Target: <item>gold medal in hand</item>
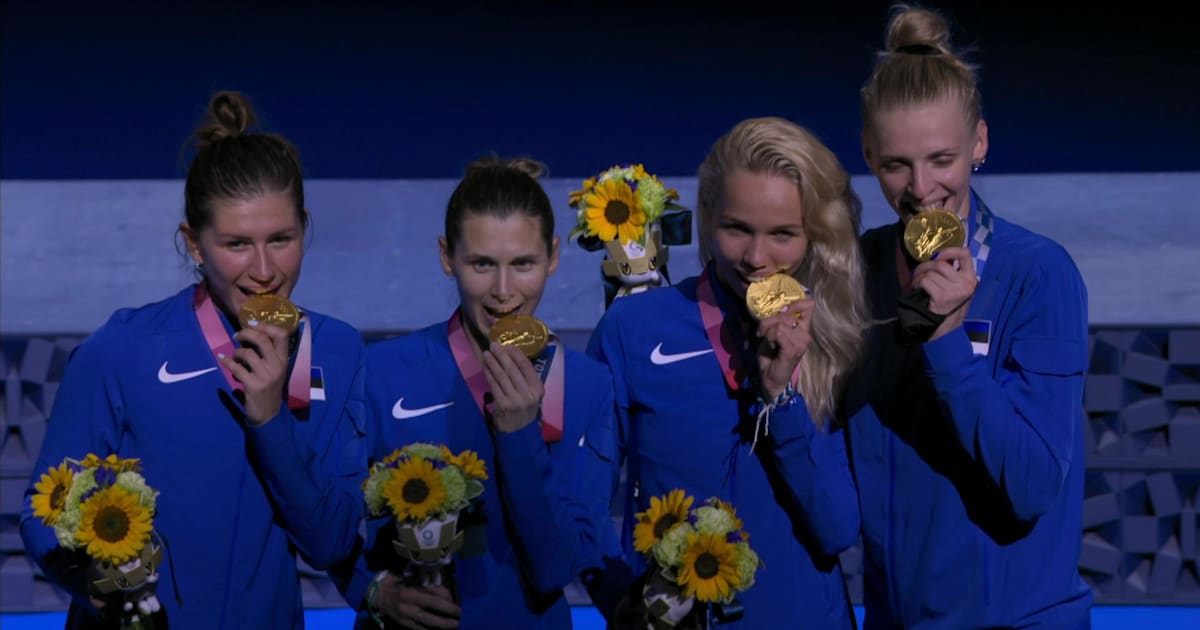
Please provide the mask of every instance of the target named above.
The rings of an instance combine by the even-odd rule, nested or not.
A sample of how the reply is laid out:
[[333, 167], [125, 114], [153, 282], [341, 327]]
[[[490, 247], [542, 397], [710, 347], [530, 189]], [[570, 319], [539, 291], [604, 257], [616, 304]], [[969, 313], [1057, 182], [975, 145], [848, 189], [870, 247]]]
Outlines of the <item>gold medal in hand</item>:
[[533, 316], [517, 314], [504, 317], [497, 321], [491, 328], [489, 336], [491, 341], [503, 345], [513, 345], [517, 347], [530, 359], [537, 357], [545, 347], [549, 339], [549, 331], [545, 324], [540, 320]]
[[920, 262], [928, 262], [934, 254], [948, 248], [965, 246], [966, 240], [966, 231], [957, 215], [948, 210], [939, 208], [921, 212], [913, 216], [906, 225], [903, 238], [905, 248], [912, 257]]
[[790, 275], [784, 272], [778, 272], [761, 280], [751, 283], [747, 289], [746, 296], [746, 303], [750, 314], [758, 320], [762, 320], [780, 313], [784, 307], [793, 302], [806, 299], [808, 293], [805, 287]]
[[287, 299], [270, 293], [263, 293], [250, 296], [242, 304], [239, 310], [238, 317], [240, 324], [245, 328], [250, 320], [271, 324], [279, 327], [291, 334], [297, 329], [300, 318], [299, 309]]

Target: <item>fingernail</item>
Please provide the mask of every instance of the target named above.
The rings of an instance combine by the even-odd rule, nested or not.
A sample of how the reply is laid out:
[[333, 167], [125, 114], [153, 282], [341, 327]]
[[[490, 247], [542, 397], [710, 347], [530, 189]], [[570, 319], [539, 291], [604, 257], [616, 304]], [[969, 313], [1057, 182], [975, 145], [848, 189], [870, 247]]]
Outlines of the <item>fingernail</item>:
[[258, 320], [252, 319], [247, 322], [247, 324], [251, 327], [257, 327], [259, 324]]
[[931, 256], [931, 260], [936, 260], [940, 254], [940, 251], [936, 252], [933, 252], [935, 253]]
[[786, 306], [782, 307], [781, 312], [785, 313], [789, 311], [789, 306], [785, 305]]
[[223, 360], [224, 359], [226, 358], [226, 355], [222, 353], [218, 353], [218, 358]]

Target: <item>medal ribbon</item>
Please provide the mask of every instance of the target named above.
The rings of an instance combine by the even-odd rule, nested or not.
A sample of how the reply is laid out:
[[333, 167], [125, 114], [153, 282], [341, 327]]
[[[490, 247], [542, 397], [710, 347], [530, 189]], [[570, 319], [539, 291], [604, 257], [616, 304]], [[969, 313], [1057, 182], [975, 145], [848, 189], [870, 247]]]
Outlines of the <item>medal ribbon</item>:
[[[301, 337], [298, 349], [290, 369], [287, 391], [287, 407], [294, 412], [308, 408], [310, 404], [312, 369], [312, 339], [310, 322], [306, 315], [302, 315], [300, 322]], [[208, 292], [204, 283], [198, 283], [194, 293], [194, 307], [198, 322], [211, 352], [215, 358], [222, 355], [232, 358], [235, 345], [223, 323], [211, 297]], [[216, 361], [232, 391], [244, 391], [244, 387], [233, 375], [223, 362]]]
[[[550, 340], [543, 352], [533, 359], [533, 366], [544, 383], [545, 393], [541, 406], [541, 431], [544, 441], [549, 444], [561, 440], [563, 434], [565, 399], [565, 359], [562, 352], [557, 351], [560, 341], [551, 333]], [[454, 360], [481, 414], [486, 418], [488, 414], [485, 404], [485, 395], [490, 389], [480, 361], [474, 355], [462, 321], [461, 309], [457, 309], [448, 321], [448, 340]]]
[[982, 272], [990, 253], [991, 239], [994, 229], [994, 217], [984, 202], [972, 190], [971, 205], [967, 225], [968, 234], [972, 235], [968, 243], [974, 262], [975, 272], [978, 280], [982, 280]]
[[[742, 388], [747, 365], [756, 365], [735, 349], [738, 347], [736, 335], [729, 326], [724, 325], [725, 315], [720, 307], [710, 276], [714, 271], [707, 269], [698, 279], [697, 289], [698, 305], [702, 321], [728, 387], [734, 392]], [[799, 381], [801, 366], [797, 365], [792, 375], [792, 383], [795, 387]]]
[[726, 383], [730, 390], [736, 391], [741, 388], [739, 373], [742, 367], [739, 354], [731, 349], [737, 347], [731, 331], [723, 325], [725, 316], [718, 303], [710, 277], [711, 270], [706, 270], [698, 280], [697, 289], [698, 305], [701, 318], [711, 345], [716, 356]]

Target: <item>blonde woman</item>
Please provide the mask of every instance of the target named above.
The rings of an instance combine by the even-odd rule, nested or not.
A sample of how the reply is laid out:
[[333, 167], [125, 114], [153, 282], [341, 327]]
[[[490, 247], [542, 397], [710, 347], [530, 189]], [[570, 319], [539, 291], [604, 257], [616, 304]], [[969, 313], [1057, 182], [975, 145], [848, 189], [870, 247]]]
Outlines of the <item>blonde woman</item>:
[[[712, 495], [735, 505], [757, 553], [767, 562], [752, 588], [738, 596], [746, 612], [736, 628], [822, 627], [849, 628], [854, 623], [836, 554], [855, 543], [859, 530], [859, 510], [842, 434], [830, 419], [841, 385], [858, 352], [865, 316], [858, 245], [859, 203], [837, 158], [808, 131], [781, 118], [745, 119], [717, 141], [699, 171], [698, 228], [704, 272], [670, 287], [617, 300], [599, 323], [588, 351], [609, 365], [615, 381], [620, 443], [629, 469], [624, 542], [631, 548], [632, 514], [647, 509], [650, 499], [680, 487], [700, 501]], [[750, 283], [779, 272], [789, 274], [808, 289], [809, 299], [791, 303], [776, 315], [755, 320], [744, 299]]]
[[[1068, 253], [1055, 242], [995, 216], [971, 187], [972, 174], [985, 160], [989, 139], [974, 71], [949, 45], [949, 25], [940, 15], [924, 9], [899, 7], [888, 25], [887, 46], [862, 92], [864, 155], [899, 220], [867, 232], [862, 239], [868, 290], [876, 319], [893, 322], [875, 328], [847, 398], [850, 444], [863, 512], [866, 628], [1088, 627], [1091, 593], [1078, 574], [1084, 474], [1082, 392], [1088, 352], [1085, 286]], [[965, 246], [945, 249], [933, 260], [915, 261], [900, 244], [906, 225], [934, 207], [949, 210], [961, 221], [969, 238]]]

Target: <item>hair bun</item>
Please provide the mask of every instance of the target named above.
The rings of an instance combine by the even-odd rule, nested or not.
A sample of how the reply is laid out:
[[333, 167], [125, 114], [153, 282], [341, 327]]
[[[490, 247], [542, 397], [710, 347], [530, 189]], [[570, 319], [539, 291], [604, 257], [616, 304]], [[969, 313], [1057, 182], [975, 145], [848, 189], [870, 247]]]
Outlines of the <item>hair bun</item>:
[[512, 170], [520, 172], [536, 180], [547, 173], [547, 168], [542, 162], [529, 158], [501, 158], [493, 156], [473, 160], [465, 167], [465, 174], [469, 175], [483, 171], [500, 170]]
[[241, 135], [255, 123], [255, 117], [252, 106], [244, 95], [234, 91], [221, 91], [214, 95], [210, 103], [205, 121], [195, 133], [198, 145], [202, 148], [223, 139]]
[[511, 158], [503, 161], [506, 167], [523, 172], [532, 178], [537, 179], [545, 175], [547, 171], [545, 164], [539, 161], [529, 158]]
[[901, 5], [889, 21], [885, 39], [886, 50], [891, 53], [927, 55], [936, 54], [952, 54], [949, 25], [942, 16], [930, 10], [905, 6]]

